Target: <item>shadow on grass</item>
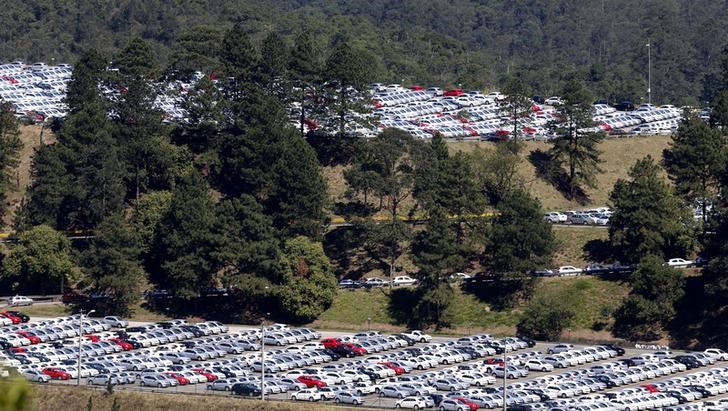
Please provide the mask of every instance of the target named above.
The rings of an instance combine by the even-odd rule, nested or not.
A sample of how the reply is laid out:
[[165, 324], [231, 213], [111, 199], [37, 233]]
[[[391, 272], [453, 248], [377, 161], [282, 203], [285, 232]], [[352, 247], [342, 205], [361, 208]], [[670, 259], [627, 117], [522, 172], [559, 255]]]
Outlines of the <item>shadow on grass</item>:
[[373, 215], [378, 210], [368, 204], [366, 204], [360, 201], [353, 201], [351, 202], [336, 202], [334, 205], [334, 213], [337, 215], [342, 216], [346, 218], [357, 217], [368, 217]]
[[538, 281], [538, 279], [530, 275], [515, 273], [507, 273], [502, 275], [478, 275], [462, 283], [461, 288], [463, 292], [472, 295], [481, 301], [490, 305], [493, 310], [499, 311], [512, 308], [519, 302], [530, 297]]
[[419, 300], [419, 294], [416, 287], [410, 287], [406, 288], [398, 288], [392, 289], [389, 293], [387, 310], [395, 325], [406, 325], [409, 327], [413, 327], [417, 325], [416, 315], [415, 314], [416, 306]]
[[724, 345], [728, 334], [728, 311], [720, 299], [705, 293], [702, 277], [686, 277], [685, 294], [675, 307], [677, 315], [668, 327], [672, 345], [676, 347], [700, 349], [716, 346], [720, 347]]
[[583, 255], [586, 260], [599, 263], [603, 263], [614, 260], [614, 256], [615, 254], [613, 248], [608, 239], [592, 239], [585, 244], [582, 249]]
[[528, 157], [529, 162], [534, 166], [536, 172], [536, 176], [544, 180], [550, 184], [561, 194], [567, 199], [575, 201], [581, 205], [585, 205], [589, 203], [590, 199], [583, 188], [577, 186], [572, 197], [571, 193], [571, 187], [569, 183], [569, 176], [554, 160], [549, 153], [539, 149], [531, 152]]
[[355, 224], [349, 227], [341, 227], [330, 231], [325, 235], [323, 244], [325, 252], [334, 265], [335, 273], [339, 279], [345, 275], [347, 278], [356, 279], [361, 278], [364, 274], [376, 269], [387, 269], [380, 261], [368, 257], [363, 248], [366, 237], [364, 227]]

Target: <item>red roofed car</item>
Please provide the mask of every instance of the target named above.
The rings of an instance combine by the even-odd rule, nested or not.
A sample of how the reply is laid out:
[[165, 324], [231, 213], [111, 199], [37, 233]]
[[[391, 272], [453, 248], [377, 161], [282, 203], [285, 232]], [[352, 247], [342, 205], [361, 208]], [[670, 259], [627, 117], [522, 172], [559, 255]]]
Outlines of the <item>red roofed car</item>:
[[302, 375], [297, 378], [297, 381], [302, 383], [304, 384], [309, 388], [315, 387], [320, 388], [328, 386], [325, 382], [313, 376], [306, 375]]

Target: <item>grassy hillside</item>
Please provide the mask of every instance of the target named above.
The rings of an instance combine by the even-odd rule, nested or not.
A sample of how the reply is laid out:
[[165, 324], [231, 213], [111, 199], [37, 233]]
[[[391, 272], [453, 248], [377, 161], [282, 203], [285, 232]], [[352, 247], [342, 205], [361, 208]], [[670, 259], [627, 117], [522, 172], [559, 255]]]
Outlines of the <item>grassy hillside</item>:
[[[620, 178], [625, 178], [630, 167], [638, 160], [648, 155], [657, 159], [661, 158], [663, 150], [668, 147], [670, 136], [648, 136], [618, 139], [607, 139], [599, 147], [602, 152], [603, 163], [599, 166], [604, 170], [597, 177], [597, 188], [585, 190], [590, 200], [585, 206], [566, 199], [552, 186], [546, 181], [537, 176], [535, 167], [529, 159], [530, 155], [538, 150], [547, 151], [551, 145], [543, 142], [526, 142], [525, 147], [520, 154], [522, 160], [520, 171], [530, 192], [539, 199], [546, 210], [556, 210], [579, 209], [591, 206], [599, 206], [607, 204], [609, 194], [615, 182]], [[324, 168], [324, 174], [328, 181], [331, 194], [335, 202], [346, 202], [345, 194], [346, 185], [342, 175], [344, 167], [339, 166]], [[476, 147], [488, 150], [494, 148], [494, 143], [486, 142], [459, 142], [448, 144], [452, 152], [457, 151], [472, 152]], [[412, 206], [411, 201], [404, 206]]]
[[[628, 285], [622, 282], [606, 280], [593, 277], [548, 278], [543, 280], [536, 287], [535, 295], [553, 297], [566, 301], [577, 313], [572, 337], [595, 338], [608, 338], [608, 334], [600, 330], [609, 324], [611, 314], [619, 305], [628, 292]], [[381, 330], [394, 331], [404, 329], [405, 325], [396, 320], [397, 313], [390, 303], [390, 289], [377, 289], [373, 290], [343, 290], [339, 292], [332, 306], [311, 325], [323, 329], [363, 330], [369, 327]], [[482, 330], [497, 334], [513, 333], [522, 313], [523, 305], [502, 311], [492, 310], [490, 306], [473, 295], [456, 289], [454, 304], [454, 323], [452, 328], [443, 332], [466, 333]]]

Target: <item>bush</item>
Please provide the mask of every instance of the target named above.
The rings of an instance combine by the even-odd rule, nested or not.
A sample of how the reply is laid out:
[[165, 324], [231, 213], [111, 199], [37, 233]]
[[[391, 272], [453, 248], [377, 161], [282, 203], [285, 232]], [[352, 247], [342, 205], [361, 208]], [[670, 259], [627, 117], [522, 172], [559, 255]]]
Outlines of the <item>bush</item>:
[[527, 307], [520, 322], [517, 325], [517, 330], [519, 334], [540, 340], [553, 341], [558, 340], [564, 329], [570, 327], [573, 323], [576, 314], [573, 308], [567, 306], [563, 301], [554, 298], [540, 297], [532, 300]]

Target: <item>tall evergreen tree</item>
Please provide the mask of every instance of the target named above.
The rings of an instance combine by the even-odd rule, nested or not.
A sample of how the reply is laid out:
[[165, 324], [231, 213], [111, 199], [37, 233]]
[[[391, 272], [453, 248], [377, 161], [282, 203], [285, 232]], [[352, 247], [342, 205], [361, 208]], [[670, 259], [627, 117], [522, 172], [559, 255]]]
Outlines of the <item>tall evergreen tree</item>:
[[257, 68], [261, 59], [258, 50], [253, 46], [247, 33], [242, 25], [239, 22], [226, 32], [223, 38], [220, 48], [220, 59], [224, 66], [227, 75], [235, 78], [237, 82], [241, 82], [257, 80]]
[[603, 136], [590, 130], [593, 126], [591, 100], [591, 96], [582, 83], [573, 79], [567, 83], [562, 91], [563, 103], [557, 107], [558, 121], [553, 127], [558, 136], [552, 140], [552, 147], [550, 151], [550, 157], [559, 168], [566, 167], [569, 191], [568, 195], [569, 199], [574, 199], [582, 184], [592, 188], [596, 186], [595, 175], [601, 172], [599, 166], [601, 154], [597, 147]]
[[99, 87], [105, 79], [105, 74], [108, 64], [108, 60], [95, 49], [87, 49], [81, 56], [75, 66], [70, 80], [67, 87], [66, 102], [70, 112], [75, 112], [80, 110], [89, 104], [96, 104], [100, 103]]
[[657, 255], [666, 258], [688, 255], [692, 249], [693, 243], [691, 228], [691, 218], [661, 176], [661, 170], [651, 157], [647, 157], [636, 162], [629, 172], [629, 180], [619, 179], [610, 195], [610, 200], [614, 208], [614, 212], [610, 219], [609, 236], [616, 258], [625, 263], [637, 263], [648, 255]]
[[449, 282], [449, 276], [463, 267], [465, 263], [463, 256], [463, 248], [447, 218], [446, 214], [442, 208], [437, 207], [432, 209], [425, 229], [417, 234], [412, 242], [412, 259], [419, 270], [416, 276], [418, 281], [417, 285], [418, 302], [415, 308], [417, 326], [425, 326], [433, 324], [438, 328], [449, 325], [451, 318], [450, 308], [452, 300], [453, 292]]
[[514, 153], [511, 148], [506, 145], [498, 144], [491, 150], [476, 149], [471, 154], [476, 182], [477, 187], [482, 194], [492, 206], [497, 207], [511, 193], [522, 188], [525, 182], [523, 178], [519, 173], [519, 166], [522, 161], [521, 157]]
[[300, 134], [304, 134], [306, 116], [309, 111], [314, 110], [314, 99], [310, 97], [310, 92], [320, 79], [322, 68], [322, 58], [320, 50], [309, 31], [305, 30], [298, 33], [295, 38], [289, 61], [288, 71], [291, 79], [295, 96], [294, 97], [300, 106], [299, 126]]
[[214, 76], [222, 68], [218, 57], [220, 53], [219, 48], [222, 42], [224, 32], [221, 28], [207, 25], [199, 25], [192, 27], [178, 35], [175, 43], [176, 49], [170, 57], [170, 62], [168, 71], [175, 77], [180, 77], [186, 80], [192, 78], [195, 71], [201, 71], [209, 76]]
[[521, 77], [514, 76], [507, 81], [504, 86], [502, 92], [507, 97], [499, 102], [499, 107], [502, 114], [510, 120], [512, 137], [512, 142], [509, 146], [516, 149], [518, 148], [518, 136], [522, 134], [522, 122], [531, 116], [533, 103], [531, 99], [531, 91]]
[[272, 185], [267, 197], [264, 202], [266, 213], [272, 217], [274, 227], [278, 228], [284, 236], [290, 236], [298, 234], [314, 237], [319, 236], [324, 218], [325, 209], [328, 198], [326, 182], [321, 174], [318, 160], [314, 151], [308, 143], [290, 129], [285, 129], [276, 160], [271, 169], [272, 179]]
[[365, 52], [352, 46], [348, 40], [344, 39], [335, 45], [326, 62], [325, 69], [328, 77], [336, 83], [336, 111], [338, 118], [338, 132], [342, 137], [346, 131], [347, 117], [351, 110], [355, 108], [354, 97], [355, 92], [364, 93], [367, 84], [372, 80], [371, 76], [373, 72], [371, 68], [375, 60]]
[[195, 298], [200, 290], [211, 285], [214, 272], [213, 261], [211, 257], [212, 247], [212, 225], [215, 220], [214, 205], [206, 184], [201, 175], [195, 170], [191, 170], [179, 179], [173, 191], [170, 209], [160, 224], [154, 247], [148, 259], [153, 281], [168, 289], [177, 297], [187, 299]]
[[123, 209], [126, 190], [124, 184], [125, 171], [117, 154], [113, 141], [107, 133], [101, 132], [97, 139], [82, 152], [79, 157], [79, 162], [75, 168], [79, 181], [78, 191], [79, 195], [78, 225], [89, 228], [95, 227], [106, 217]]
[[96, 308], [101, 313], [125, 316], [129, 315], [132, 307], [139, 299], [139, 295], [146, 278], [140, 259], [141, 250], [139, 233], [127, 222], [121, 212], [117, 212], [104, 219], [95, 231], [95, 236], [90, 245], [89, 249], [83, 253], [82, 258], [84, 269], [92, 283], [95, 291], [108, 294], [108, 299], [102, 301]]
[[500, 306], [507, 306], [521, 299], [529, 297], [533, 291], [536, 281], [531, 274], [532, 270], [546, 266], [550, 263], [555, 247], [555, 241], [551, 226], [543, 220], [543, 213], [539, 202], [523, 190], [517, 190], [512, 192], [500, 202], [497, 209], [498, 215], [494, 217], [487, 231], [482, 259], [484, 265], [493, 277], [494, 283], [488, 286], [499, 290], [493, 303]]
[[662, 257], [651, 255], [644, 258], [637, 267], [630, 279], [632, 290], [615, 314], [614, 334], [620, 337], [627, 338], [632, 341], [645, 340], [653, 340], [661, 337], [666, 326], [676, 315], [675, 304], [684, 294], [684, 285], [685, 281], [681, 272], [673, 267], [664, 266]]
[[0, 217], [4, 216], [6, 209], [6, 192], [10, 190], [13, 177], [11, 174], [11, 169], [17, 166], [19, 161], [18, 156], [23, 147], [23, 144], [20, 138], [20, 133], [17, 121], [12, 113], [10, 105], [0, 100]]
[[276, 32], [272, 32], [264, 38], [261, 45], [261, 54], [265, 58], [261, 58], [259, 71], [261, 75], [263, 84], [267, 84], [269, 88], [274, 91], [283, 92], [282, 88], [287, 87], [288, 73], [288, 65], [291, 57], [289, 48], [284, 39]]
[[677, 132], [673, 137], [671, 147], [663, 152], [663, 161], [669, 176], [674, 182], [676, 192], [687, 202], [700, 204], [702, 211], [703, 231], [707, 230], [708, 206], [714, 202], [720, 187], [720, 177], [725, 171], [728, 158], [728, 139], [718, 130], [712, 129], [702, 120], [693, 114], [687, 113], [681, 122]]

